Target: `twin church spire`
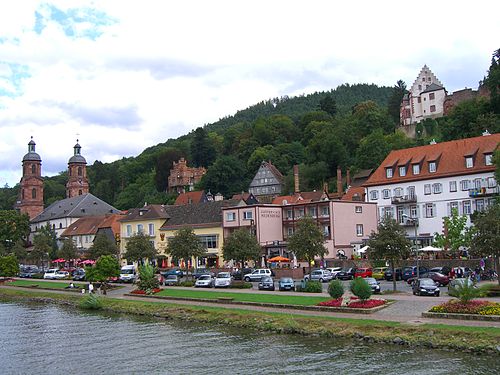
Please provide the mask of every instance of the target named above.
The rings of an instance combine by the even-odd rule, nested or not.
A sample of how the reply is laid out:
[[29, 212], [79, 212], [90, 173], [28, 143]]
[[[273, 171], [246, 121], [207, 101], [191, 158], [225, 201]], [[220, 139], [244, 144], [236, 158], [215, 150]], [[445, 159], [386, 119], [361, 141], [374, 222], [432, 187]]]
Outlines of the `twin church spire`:
[[[20, 189], [16, 207], [21, 213], [26, 213], [32, 219], [43, 211], [43, 179], [41, 173], [41, 167], [42, 161], [40, 156], [35, 150], [36, 145], [32, 136], [28, 146], [28, 153], [24, 155], [22, 162], [23, 171], [23, 175], [20, 182]], [[81, 154], [81, 147], [77, 141], [74, 150], [74, 155], [68, 160], [68, 181], [66, 185], [66, 197], [68, 198], [89, 193], [89, 185], [86, 168], [86, 160]]]

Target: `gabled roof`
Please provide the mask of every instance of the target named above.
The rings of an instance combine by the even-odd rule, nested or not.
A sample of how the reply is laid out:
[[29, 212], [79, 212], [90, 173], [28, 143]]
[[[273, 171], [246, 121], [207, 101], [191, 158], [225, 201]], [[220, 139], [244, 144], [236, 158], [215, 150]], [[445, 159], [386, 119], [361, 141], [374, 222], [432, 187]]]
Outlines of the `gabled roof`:
[[361, 186], [357, 186], [355, 187], [350, 187], [341, 198], [342, 201], [360, 201], [364, 202], [365, 200], [365, 188]]
[[174, 206], [168, 206], [156, 204], [151, 205], [146, 205], [142, 207], [138, 208], [133, 208], [128, 211], [120, 221], [120, 222], [137, 221], [147, 220], [166, 219], [169, 217], [167, 210]]
[[431, 92], [440, 90], [444, 90], [444, 87], [439, 85], [435, 83], [433, 83], [429, 85], [425, 90], [421, 92], [421, 94]]
[[243, 192], [240, 194], [234, 194], [232, 198], [234, 200], [239, 200], [243, 201], [248, 204], [258, 204], [259, 202], [257, 198], [251, 193], [247, 192]]
[[74, 218], [88, 216], [94, 216], [112, 213], [121, 213], [117, 209], [93, 195], [89, 193], [54, 202], [38, 215], [30, 221], [31, 223], [35, 223], [68, 217]]
[[[487, 166], [485, 163], [484, 153], [490, 153], [497, 148], [500, 141], [500, 133], [446, 142], [433, 144], [411, 148], [392, 151], [386, 158], [363, 186], [373, 186], [396, 183], [404, 181], [413, 181], [459, 175], [465, 175], [492, 171], [496, 170], [494, 165]], [[394, 169], [392, 178], [387, 178], [385, 168], [390, 165], [394, 166], [397, 160], [410, 158], [410, 164], [420, 163], [420, 173], [414, 176], [412, 168], [408, 168], [406, 172], [406, 176], [400, 176], [398, 168]], [[470, 155], [470, 150], [478, 149], [472, 168], [466, 168], [465, 157]], [[436, 172], [430, 174], [428, 163], [430, 161], [437, 161], [437, 167]]]
[[204, 191], [192, 191], [190, 192], [182, 193], [178, 195], [174, 204], [175, 205], [184, 205], [188, 204], [206, 202], [207, 200], [206, 196]]
[[222, 208], [236, 206], [239, 201], [230, 199], [229, 200], [225, 200], [178, 206], [168, 206], [168, 212], [169, 216], [160, 229], [161, 230], [169, 230], [187, 226], [188, 227], [219, 226], [222, 222]]
[[97, 233], [98, 229], [103, 228], [112, 228], [114, 233], [119, 233], [120, 229], [120, 226], [118, 221], [122, 215], [120, 214], [111, 214], [109, 215], [89, 216], [83, 217], [79, 219], [70, 225], [61, 235], [62, 237], [66, 237], [78, 235], [92, 235]]

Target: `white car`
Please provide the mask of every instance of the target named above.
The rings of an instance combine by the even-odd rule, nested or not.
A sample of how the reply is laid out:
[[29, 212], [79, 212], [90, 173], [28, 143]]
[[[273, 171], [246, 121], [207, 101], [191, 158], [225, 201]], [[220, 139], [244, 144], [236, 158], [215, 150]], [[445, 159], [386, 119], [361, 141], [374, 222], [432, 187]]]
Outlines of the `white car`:
[[70, 275], [68, 271], [58, 271], [54, 274], [53, 279], [59, 279], [57, 280], [64, 279], [69, 279], [70, 277]]
[[43, 278], [46, 279], [55, 279], [55, 277], [56, 273], [60, 270], [57, 268], [53, 268], [51, 269], [47, 269], [44, 274]]
[[326, 270], [330, 271], [331, 274], [333, 279], [336, 278], [337, 272], [338, 274], [341, 270], [342, 272], [342, 267], [333, 267], [329, 268], [326, 268]]
[[231, 276], [229, 272], [220, 272], [215, 279], [214, 287], [229, 287], [231, 284], [232, 280]]
[[199, 275], [195, 283], [195, 287], [210, 287], [214, 286], [214, 281], [211, 275], [201, 275], [200, 277]]
[[257, 269], [250, 273], [245, 275], [244, 280], [244, 281], [248, 282], [255, 281], [259, 281], [265, 276], [269, 276], [271, 278], [272, 274], [270, 269]]

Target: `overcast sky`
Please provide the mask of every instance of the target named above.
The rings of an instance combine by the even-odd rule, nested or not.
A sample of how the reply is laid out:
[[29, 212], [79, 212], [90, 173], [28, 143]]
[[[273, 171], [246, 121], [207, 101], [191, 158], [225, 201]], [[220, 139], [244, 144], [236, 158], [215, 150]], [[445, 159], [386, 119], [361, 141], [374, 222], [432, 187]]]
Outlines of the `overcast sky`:
[[392, 86], [401, 78], [410, 86], [423, 65], [427, 64], [449, 91], [469, 87], [476, 88], [488, 69], [493, 51], [500, 48], [500, 1], [421, 1], [413, 2], [389, 1], [225, 1], [125, 1], [35, 1], [0, 1], [0, 186], [17, 184], [21, 176], [21, 161], [32, 135], [42, 160], [42, 175], [53, 175], [66, 169], [77, 137], [89, 166], [96, 160], [110, 162], [123, 157], [138, 155], [145, 148], [181, 135], [266, 99], [285, 95], [292, 96], [333, 89], [343, 83], [370, 83]]

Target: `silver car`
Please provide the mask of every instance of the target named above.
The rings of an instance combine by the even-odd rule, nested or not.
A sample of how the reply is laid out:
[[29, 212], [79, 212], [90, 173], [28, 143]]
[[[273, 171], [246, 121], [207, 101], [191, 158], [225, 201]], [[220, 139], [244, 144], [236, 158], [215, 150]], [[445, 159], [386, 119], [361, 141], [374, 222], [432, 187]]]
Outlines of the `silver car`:
[[198, 277], [195, 283], [195, 287], [209, 287], [209, 288], [214, 286], [214, 282], [213, 278], [209, 275], [205, 274], [204, 275], [198, 276]]
[[[311, 272], [310, 279], [313, 281], [328, 282], [332, 280], [333, 278], [331, 272], [327, 270], [321, 270], [323, 269], [319, 270], [315, 270]], [[308, 281], [309, 279], [309, 274], [305, 275], [304, 280]]]
[[214, 287], [229, 287], [231, 284], [232, 280], [231, 276], [229, 272], [220, 272], [215, 279]]

